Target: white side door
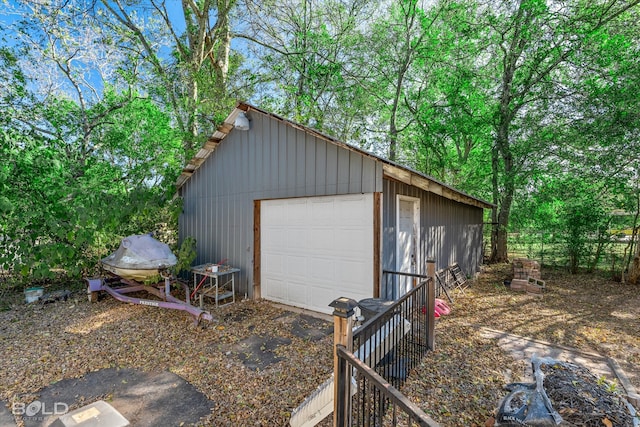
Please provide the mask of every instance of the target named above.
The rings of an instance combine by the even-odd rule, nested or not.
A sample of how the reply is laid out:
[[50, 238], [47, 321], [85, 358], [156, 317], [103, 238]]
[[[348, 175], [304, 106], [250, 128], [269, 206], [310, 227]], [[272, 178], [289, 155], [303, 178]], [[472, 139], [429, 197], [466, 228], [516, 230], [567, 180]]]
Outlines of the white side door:
[[[397, 271], [415, 274], [418, 274], [419, 256], [419, 228], [420, 208], [419, 199], [406, 196], [397, 196], [397, 222], [396, 226], [397, 234]], [[416, 278], [401, 276], [397, 278], [395, 297], [398, 298], [408, 292], [415, 284]]]

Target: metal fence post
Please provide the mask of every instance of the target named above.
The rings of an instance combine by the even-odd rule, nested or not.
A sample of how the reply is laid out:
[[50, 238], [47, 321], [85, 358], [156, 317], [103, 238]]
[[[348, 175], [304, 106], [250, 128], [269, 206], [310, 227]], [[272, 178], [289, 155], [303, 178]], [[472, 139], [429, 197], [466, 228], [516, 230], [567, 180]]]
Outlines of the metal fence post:
[[427, 284], [427, 319], [428, 323], [427, 334], [427, 348], [432, 351], [435, 349], [435, 285], [436, 281], [435, 272], [435, 260], [429, 259], [427, 262], [427, 275], [430, 279]]
[[350, 379], [349, 370], [344, 369], [344, 363], [341, 367], [339, 357], [336, 350], [338, 345], [344, 346], [348, 351], [352, 351], [352, 317], [354, 313], [354, 309], [357, 305], [357, 301], [344, 297], [340, 297], [328, 305], [334, 308], [333, 316], [334, 320], [334, 346], [333, 350], [334, 360], [334, 400], [333, 423], [334, 427], [342, 427], [347, 425], [347, 421], [350, 414]]

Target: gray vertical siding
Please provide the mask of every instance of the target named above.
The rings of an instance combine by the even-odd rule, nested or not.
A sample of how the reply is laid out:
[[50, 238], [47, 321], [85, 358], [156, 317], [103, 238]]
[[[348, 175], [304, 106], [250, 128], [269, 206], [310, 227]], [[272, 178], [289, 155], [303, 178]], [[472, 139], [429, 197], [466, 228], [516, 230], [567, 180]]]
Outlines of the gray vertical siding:
[[247, 131], [233, 130], [221, 143], [213, 154], [194, 173], [179, 191], [185, 202], [179, 222], [180, 240], [192, 235], [197, 241], [197, 257], [194, 263], [218, 262], [226, 258], [228, 263], [241, 268], [237, 288], [241, 294], [252, 296], [253, 270], [253, 200], [377, 192], [382, 192], [382, 164], [367, 156], [335, 145], [256, 111], [252, 110], [247, 114], [251, 121], [251, 129]]
[[[434, 258], [438, 269], [457, 261], [468, 275], [475, 273], [481, 264], [483, 210], [479, 208], [456, 202], [412, 186], [383, 178], [383, 163], [373, 158], [339, 146], [252, 109], [248, 114], [252, 128], [248, 131], [234, 130], [223, 140], [216, 150], [182, 187], [180, 193], [184, 201], [183, 211], [179, 223], [180, 240], [192, 235], [197, 241], [197, 257], [195, 263], [224, 261], [241, 269], [237, 289], [242, 295], [253, 296], [253, 200], [379, 192], [383, 192], [382, 269], [396, 270], [396, 195], [405, 195], [420, 199], [420, 255], [422, 265], [427, 258]], [[381, 289], [381, 296], [392, 298], [393, 289]]]
[[[482, 243], [483, 209], [460, 203], [406, 184], [384, 179], [383, 186], [383, 254], [382, 263], [385, 270], [396, 270], [396, 211], [397, 195], [411, 196], [420, 199], [420, 253], [422, 265], [423, 270], [425, 259], [435, 259], [437, 269], [446, 267], [454, 262], [458, 263], [466, 274], [473, 274], [477, 272], [482, 262]], [[393, 299], [393, 289], [381, 289], [381, 295]]]

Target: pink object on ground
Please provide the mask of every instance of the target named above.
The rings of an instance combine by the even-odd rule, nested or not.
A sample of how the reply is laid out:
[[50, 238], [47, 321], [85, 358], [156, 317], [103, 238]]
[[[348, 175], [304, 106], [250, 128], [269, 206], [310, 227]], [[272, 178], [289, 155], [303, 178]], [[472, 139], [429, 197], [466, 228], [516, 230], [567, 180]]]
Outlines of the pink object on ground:
[[444, 300], [435, 298], [435, 311], [438, 316], [437, 317], [441, 315], [446, 315], [450, 314], [451, 310], [451, 309], [446, 303]]

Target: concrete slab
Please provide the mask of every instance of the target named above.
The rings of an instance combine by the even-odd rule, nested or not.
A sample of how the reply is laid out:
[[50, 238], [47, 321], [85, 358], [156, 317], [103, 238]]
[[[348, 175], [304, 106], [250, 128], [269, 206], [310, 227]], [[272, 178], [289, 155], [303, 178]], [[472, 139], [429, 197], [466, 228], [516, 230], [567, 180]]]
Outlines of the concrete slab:
[[588, 353], [566, 347], [554, 345], [553, 344], [492, 329], [481, 327], [480, 330], [481, 336], [485, 338], [495, 339], [500, 347], [509, 352], [518, 360], [530, 360], [532, 355], [536, 354], [540, 357], [549, 357], [568, 362], [584, 366], [591, 370], [596, 376], [604, 376], [611, 380], [616, 379], [616, 375], [608, 365], [606, 357], [593, 353]]
[[238, 359], [249, 369], [253, 371], [263, 370], [275, 363], [279, 362], [282, 358], [276, 355], [275, 350], [280, 346], [291, 344], [291, 339], [271, 336], [261, 336], [253, 335], [235, 344], [228, 346], [226, 351], [230, 357], [234, 357]]
[[8, 402], [4, 401], [0, 401], [0, 427], [14, 427], [17, 425], [14, 417], [10, 409]]
[[287, 312], [274, 320], [287, 325], [291, 328], [291, 333], [297, 337], [311, 341], [318, 341], [333, 333], [334, 326], [331, 318], [329, 322], [324, 319], [307, 314], [301, 313]]
[[192, 425], [211, 412], [212, 402], [193, 386], [177, 375], [167, 371], [151, 373], [130, 369], [120, 369], [110, 368], [89, 373], [80, 378], [66, 379], [45, 387], [37, 393], [39, 400], [27, 403], [27, 410], [22, 417], [25, 427], [42, 427], [51, 426], [55, 421], [66, 413], [100, 400], [104, 400], [112, 406], [133, 425], [139, 427]]

